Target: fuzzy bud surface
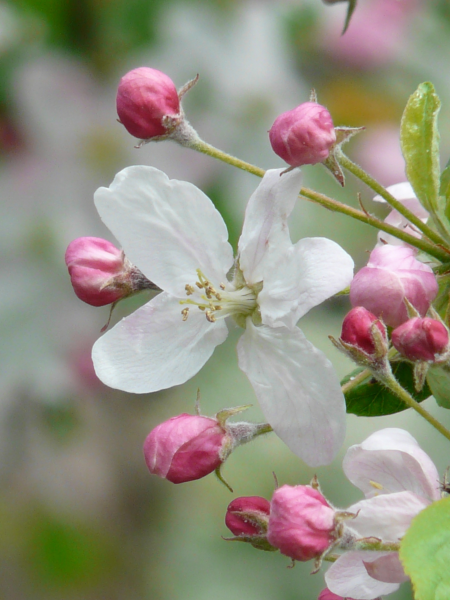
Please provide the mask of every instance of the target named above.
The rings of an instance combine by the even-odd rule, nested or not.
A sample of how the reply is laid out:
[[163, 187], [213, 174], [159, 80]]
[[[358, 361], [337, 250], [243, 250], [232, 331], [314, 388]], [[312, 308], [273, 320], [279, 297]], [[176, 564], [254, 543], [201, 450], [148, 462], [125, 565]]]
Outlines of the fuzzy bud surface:
[[392, 333], [392, 342], [395, 348], [404, 356], [412, 361], [427, 361], [434, 362], [436, 359], [436, 355], [441, 355], [448, 349], [449, 339], [448, 331], [444, 325], [438, 321], [428, 317], [422, 318], [416, 317], [409, 320], [398, 327]]
[[220, 426], [217, 420], [213, 418], [183, 413], [162, 423], [152, 430], [145, 440], [143, 450], [146, 463], [150, 472], [174, 483], [181, 483], [195, 480], [203, 477], [217, 469], [225, 459], [224, 451], [233, 441], [224, 428]]
[[272, 498], [267, 539], [274, 546], [280, 549], [281, 553], [286, 555], [294, 560], [307, 561], [321, 555], [335, 540], [334, 532], [336, 528], [335, 519], [335, 511], [328, 503], [322, 494], [310, 486], [292, 486], [284, 485], [276, 490]]
[[350, 301], [353, 306], [362, 306], [384, 321], [389, 326], [396, 327], [408, 319], [405, 298], [410, 302], [420, 315], [425, 315], [438, 291], [438, 286], [436, 278], [430, 266], [419, 261], [415, 257], [416, 251], [412, 247], [387, 245], [377, 247], [371, 252], [368, 264], [355, 275], [350, 287]]
[[341, 340], [346, 343], [350, 344], [357, 347], [370, 355], [375, 352], [375, 346], [372, 333], [372, 326], [374, 323], [386, 340], [386, 332], [384, 327], [378, 318], [365, 308], [361, 307], [355, 307], [348, 313], [344, 319], [342, 326]]
[[306, 102], [293, 109], [282, 114], [275, 120], [269, 132], [270, 142], [275, 153], [291, 166], [295, 167], [307, 164], [315, 164], [323, 161], [328, 157], [330, 149], [336, 141], [336, 136], [332, 119], [330, 114], [326, 108], [315, 102]]
[[164, 116], [176, 116], [180, 114], [180, 102], [176, 88], [172, 80], [165, 74], [159, 70], [147, 67], [139, 67], [125, 74], [119, 83], [116, 102], [117, 110], [120, 121], [131, 135], [141, 139], [148, 139], [169, 133], [162, 122]]
[[255, 496], [249, 497], [242, 497], [234, 499], [228, 506], [225, 520], [225, 524], [235, 536], [255, 536], [265, 535], [267, 528], [267, 524], [270, 511], [270, 502], [263, 497]]
[[120, 277], [126, 268], [122, 251], [118, 249], [110, 242], [101, 238], [88, 237], [74, 239], [69, 245], [65, 254], [65, 261], [68, 268], [74, 290], [77, 296], [86, 303], [95, 306], [103, 306], [114, 302], [127, 295], [123, 286], [116, 286], [112, 280], [116, 277]]

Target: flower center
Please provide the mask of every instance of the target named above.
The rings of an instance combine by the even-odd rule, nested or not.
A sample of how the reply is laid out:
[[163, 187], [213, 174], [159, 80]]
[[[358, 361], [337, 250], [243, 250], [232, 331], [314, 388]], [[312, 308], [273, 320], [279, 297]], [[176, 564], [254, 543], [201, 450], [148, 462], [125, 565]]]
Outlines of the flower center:
[[[200, 269], [197, 269], [198, 279], [193, 286], [189, 284], [185, 285], [186, 295], [191, 297], [185, 300], [180, 300], [180, 304], [187, 305], [196, 306], [199, 310], [204, 311], [206, 319], [210, 322], [214, 322], [218, 319], [224, 318], [230, 315], [239, 315], [248, 316], [257, 308], [256, 297], [256, 293], [246, 286], [237, 288], [229, 282], [220, 284], [218, 289], [207, 279]], [[190, 306], [186, 306], [181, 312], [183, 320], [186, 321], [189, 315]]]

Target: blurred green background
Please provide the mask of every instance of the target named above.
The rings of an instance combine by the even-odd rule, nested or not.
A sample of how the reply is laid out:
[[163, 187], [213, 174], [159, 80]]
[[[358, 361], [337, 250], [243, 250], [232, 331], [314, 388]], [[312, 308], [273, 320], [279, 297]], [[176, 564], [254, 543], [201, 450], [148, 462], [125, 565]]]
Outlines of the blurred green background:
[[[274, 471], [280, 483], [307, 483], [314, 473], [272, 436], [237, 451], [226, 464], [224, 474], [235, 490], [234, 496], [212, 476], [179, 487], [149, 475], [142, 457], [142, 443], [152, 427], [176, 414], [193, 411], [197, 387], [201, 390], [203, 414], [211, 415], [224, 407], [256, 403], [252, 388], [237, 367], [235, 347], [239, 332], [234, 330], [198, 375], [181, 387], [140, 398], [103, 387], [94, 375], [89, 352], [108, 316], [108, 308], [96, 309], [80, 302], [73, 293], [64, 262], [64, 250], [73, 238], [88, 235], [112, 238], [98, 218], [92, 200], [96, 187], [109, 184], [117, 171], [131, 164], [149, 164], [165, 170], [170, 177], [190, 180], [210, 195], [229, 225], [231, 243], [236, 244], [247, 199], [259, 182], [252, 176], [167, 142], [134, 149], [135, 142], [115, 120], [115, 91], [120, 77], [130, 68], [147, 65], [167, 72], [179, 87], [199, 72], [200, 81], [185, 100], [189, 120], [205, 140], [262, 168], [283, 166], [269, 146], [267, 132], [277, 115], [308, 99], [312, 87], [332, 114], [335, 124], [367, 127], [347, 145], [350, 155], [386, 185], [405, 180], [398, 140], [399, 119], [407, 99], [421, 81], [432, 79], [441, 98], [442, 161], [450, 154], [450, 77], [447, 66], [450, 49], [450, 10], [447, 0], [361, 0], [346, 36], [340, 37], [346, 5], [327, 6], [318, 0], [16, 0], [0, 3], [0, 250], [2, 257], [0, 318], [2, 367], [0, 410], [0, 598], [7, 600], [223, 600], [313, 600], [324, 586], [322, 574], [310, 576], [311, 564], [286, 569], [288, 558], [221, 540], [228, 533], [222, 521], [230, 499], [242, 495], [272, 496]], [[316, 470], [326, 496], [340, 508], [361, 497], [342, 474], [341, 461], [346, 448], [382, 426], [406, 427], [434, 459], [441, 473], [448, 464], [448, 451], [427, 424], [408, 412], [371, 420], [349, 416], [346, 445], [333, 465]], [[377, 232], [306, 202], [297, 205], [291, 222], [292, 237], [325, 235], [342, 244], [361, 267], [374, 244]], [[327, 335], [337, 336], [349, 301], [341, 298], [315, 309], [300, 323], [308, 338], [328, 355], [342, 376], [352, 367], [329, 343]], [[369, 192], [350, 178], [343, 191], [320, 165], [304, 169], [306, 185], [356, 206], [358, 190], [367, 209], [382, 214]], [[123, 301], [113, 316], [113, 323], [147, 299]], [[427, 408], [450, 426], [449, 415], [429, 398]], [[392, 599], [411, 598], [407, 584]], [[256, 405], [247, 415], [254, 421], [262, 418]]]

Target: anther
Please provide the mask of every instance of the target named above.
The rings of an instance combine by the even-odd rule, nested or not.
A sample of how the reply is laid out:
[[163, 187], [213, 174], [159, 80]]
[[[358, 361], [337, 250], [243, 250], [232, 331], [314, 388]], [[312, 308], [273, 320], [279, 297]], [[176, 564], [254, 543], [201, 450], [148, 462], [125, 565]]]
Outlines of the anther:
[[188, 317], [189, 310], [188, 306], [181, 311], [182, 316], [182, 320], [185, 321], [186, 321]]
[[204, 287], [202, 283], [198, 282], [196, 282], [197, 287], [201, 289]]
[[219, 287], [223, 290], [225, 290], [225, 285], [224, 283], [220, 283]]
[[194, 292], [194, 287], [192, 285], [188, 284], [187, 283], [185, 287], [186, 295], [192, 295]]
[[205, 310], [205, 315], [208, 321], [212, 323], [213, 323], [217, 320], [216, 319], [214, 315], [211, 310], [207, 310], [206, 312]]
[[376, 482], [369, 480], [370, 485], [376, 489], [381, 490], [383, 489], [383, 486], [380, 484]]

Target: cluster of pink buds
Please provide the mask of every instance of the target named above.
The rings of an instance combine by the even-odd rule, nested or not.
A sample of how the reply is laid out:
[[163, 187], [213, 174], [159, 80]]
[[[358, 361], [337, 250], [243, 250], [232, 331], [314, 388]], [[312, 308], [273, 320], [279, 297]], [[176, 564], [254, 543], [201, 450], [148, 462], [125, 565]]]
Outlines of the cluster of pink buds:
[[134, 266], [128, 261], [123, 252], [108, 241], [101, 238], [89, 237], [81, 237], [72, 241], [66, 250], [65, 261], [68, 268], [73, 288], [77, 296], [86, 303], [97, 307], [115, 303], [124, 298], [146, 289], [156, 290], [160, 289], [151, 282]]
[[316, 560], [316, 567], [320, 566], [322, 558], [334, 547], [349, 548], [355, 539], [351, 531], [344, 527], [344, 522], [355, 515], [335, 510], [324, 497], [318, 488], [317, 482], [314, 478], [312, 485], [283, 486], [275, 490], [271, 502], [259, 497], [245, 497], [234, 500], [228, 507], [225, 522], [238, 541], [248, 542], [260, 549], [269, 550], [279, 550], [294, 561], [303, 561]]

